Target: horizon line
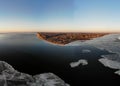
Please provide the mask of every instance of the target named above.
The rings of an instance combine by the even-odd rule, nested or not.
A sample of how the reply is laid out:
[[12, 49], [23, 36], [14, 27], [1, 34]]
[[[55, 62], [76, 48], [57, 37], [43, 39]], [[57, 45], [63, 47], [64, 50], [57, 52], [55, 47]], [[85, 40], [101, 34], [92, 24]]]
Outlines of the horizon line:
[[116, 31], [110, 32], [112, 31], [102, 31], [104, 32], [100, 31], [11, 31], [7, 32], [8, 31], [4, 32], [0, 32], [1, 33], [40, 33], [38, 32], [43, 33], [120, 33], [120, 32]]

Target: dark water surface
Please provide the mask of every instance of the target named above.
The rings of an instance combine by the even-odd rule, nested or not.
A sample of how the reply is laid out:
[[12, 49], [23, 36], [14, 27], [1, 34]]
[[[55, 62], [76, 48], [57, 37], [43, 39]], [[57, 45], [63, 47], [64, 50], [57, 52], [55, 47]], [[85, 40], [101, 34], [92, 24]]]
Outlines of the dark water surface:
[[[94, 47], [90, 46], [63, 46], [53, 45], [46, 42], [37, 38], [36, 35], [36, 33], [14, 33], [10, 34], [0, 34], [0, 60], [6, 61], [7, 62], [12, 65], [15, 69], [21, 72], [22, 72], [34, 75], [46, 72], [51, 72], [57, 75], [72, 86], [78, 86], [85, 85], [89, 84], [90, 86], [95, 85], [110, 85], [108, 84], [115, 86], [115, 85], [120, 83], [120, 76], [114, 74], [114, 70], [105, 67], [97, 60], [102, 57], [100, 56], [103, 55], [110, 54], [110, 53], [104, 50], [100, 50]], [[72, 62], [77, 61], [80, 59], [85, 59], [88, 61], [88, 65], [86, 66], [80, 66], [75, 68], [71, 68], [69, 64]], [[83, 48], [84, 49], [88, 49], [92, 51], [89, 53], [82, 53]]]

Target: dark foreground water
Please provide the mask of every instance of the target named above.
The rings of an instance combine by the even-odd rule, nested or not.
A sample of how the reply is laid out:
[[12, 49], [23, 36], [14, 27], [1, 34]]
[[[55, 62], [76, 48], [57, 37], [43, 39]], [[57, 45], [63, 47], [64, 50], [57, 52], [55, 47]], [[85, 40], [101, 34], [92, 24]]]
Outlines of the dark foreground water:
[[[99, 61], [98, 63], [98, 59], [101, 58], [101, 55], [110, 54], [110, 53], [104, 50], [105, 51], [103, 51], [91, 46], [63, 46], [53, 45], [41, 40], [36, 37], [36, 33], [14, 33], [10, 34], [0, 34], [0, 60], [6, 61], [7, 62], [12, 65], [15, 69], [21, 72], [22, 72], [34, 75], [46, 72], [51, 72], [57, 75], [61, 78], [67, 83], [68, 83], [72, 86], [91, 85], [89, 86], [96, 85], [111, 85], [116, 86], [114, 85], [120, 84], [120, 76], [114, 74], [114, 70], [104, 67]], [[71, 68], [69, 64], [72, 62], [77, 61], [80, 59], [85, 59], [88, 61], [88, 65], [86, 66], [80, 66], [75, 68]], [[89, 53], [82, 53], [83, 48], [84, 49], [88, 49], [92, 51]]]

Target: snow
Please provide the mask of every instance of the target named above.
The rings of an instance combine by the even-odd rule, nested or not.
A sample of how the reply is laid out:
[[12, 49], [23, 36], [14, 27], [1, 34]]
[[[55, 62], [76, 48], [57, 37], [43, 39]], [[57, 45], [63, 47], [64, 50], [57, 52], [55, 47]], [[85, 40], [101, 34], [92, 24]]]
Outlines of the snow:
[[0, 86], [71, 86], [67, 84], [64, 82], [64, 81], [54, 74], [52, 73], [43, 73], [38, 75], [32, 76], [28, 74], [22, 73], [15, 70], [12, 66], [7, 63], [3, 61], [0, 61]]
[[[120, 66], [120, 62], [119, 62], [112, 60], [109, 59], [105, 57], [98, 60], [106, 67], [108, 67], [114, 69], [119, 69], [119, 70], [114, 73], [120, 75]], [[114, 57], [113, 56], [113, 58], [114, 58]]]
[[72, 68], [79, 66], [80, 64], [83, 65], [83, 66], [88, 64], [87, 60], [82, 59], [80, 60], [76, 61], [78, 62], [71, 62], [70, 65]]
[[120, 75], [120, 70], [119, 70], [114, 73]]
[[107, 58], [103, 58], [99, 59], [99, 60], [104, 66], [109, 67], [113, 69], [120, 69], [120, 63], [116, 61], [111, 60]]
[[119, 76], [120, 74], [120, 41], [116, 41], [119, 39], [120, 39], [120, 34], [108, 34], [110, 35], [106, 35], [102, 37], [93, 39], [94, 40], [88, 40], [84, 42], [79, 42], [81, 41], [77, 42], [79, 41], [75, 42], [73, 42], [66, 45], [67, 46], [81, 46], [85, 45], [83, 46], [87, 45], [95, 47], [99, 49], [104, 49], [110, 52], [111, 53], [115, 53], [113, 54], [101, 56], [104, 57], [98, 60], [103, 64], [103, 65], [113, 69], [118, 69], [119, 71], [114, 72], [117, 73]]
[[34, 76], [36, 81], [35, 86], [37, 85], [38, 86], [41, 84], [39, 83], [43, 83], [44, 86], [58, 86], [56, 85], [61, 86], [70, 86], [67, 84], [58, 77], [52, 73], [44, 73], [39, 75]]
[[91, 51], [92, 50], [85, 49], [81, 51], [83, 52], [81, 53], [90, 53]]
[[120, 40], [120, 37], [118, 37], [118, 40]]

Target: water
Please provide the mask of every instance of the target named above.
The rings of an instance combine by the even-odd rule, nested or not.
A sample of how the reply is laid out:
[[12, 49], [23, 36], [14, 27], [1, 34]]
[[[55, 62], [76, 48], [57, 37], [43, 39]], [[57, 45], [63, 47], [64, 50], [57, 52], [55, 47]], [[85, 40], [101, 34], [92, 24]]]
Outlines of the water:
[[[98, 63], [98, 59], [101, 58], [101, 55], [112, 54], [104, 50], [100, 50], [94, 47], [90, 46], [60, 46], [48, 43], [44, 41], [39, 39], [36, 37], [36, 33], [13, 33], [11, 34], [0, 34], [0, 60], [6, 61], [7, 62], [13, 66], [16, 70], [33, 75], [47, 72], [51, 72], [57, 75], [72, 86], [77, 86], [89, 84], [90, 85], [108, 85], [110, 84], [116, 86], [114, 85], [119, 84], [120, 76], [114, 74], [114, 70], [104, 67], [99, 61]], [[80, 66], [75, 68], [71, 68], [69, 64], [72, 62], [77, 61], [80, 59], [85, 59], [88, 61], [88, 65], [86, 66]], [[82, 49], [83, 50], [86, 49], [91, 50], [91, 52], [86, 54], [87, 53], [82, 53]]]

